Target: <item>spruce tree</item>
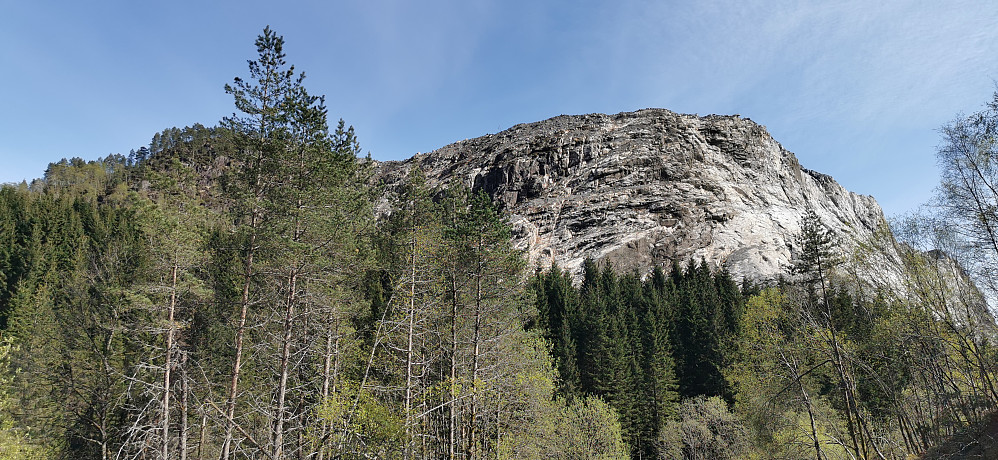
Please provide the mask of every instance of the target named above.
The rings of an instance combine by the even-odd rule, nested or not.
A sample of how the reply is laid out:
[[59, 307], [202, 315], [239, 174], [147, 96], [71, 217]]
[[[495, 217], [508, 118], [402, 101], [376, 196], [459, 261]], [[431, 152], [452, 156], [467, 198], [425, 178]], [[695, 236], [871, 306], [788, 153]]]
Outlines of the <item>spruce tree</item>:
[[579, 294], [573, 285], [570, 273], [561, 269], [555, 263], [548, 270], [539, 272], [535, 275], [534, 286], [538, 309], [539, 326], [552, 348], [552, 356], [555, 360], [559, 376], [559, 393], [563, 396], [571, 398], [580, 395], [579, 367], [576, 343], [572, 332], [579, 327]]

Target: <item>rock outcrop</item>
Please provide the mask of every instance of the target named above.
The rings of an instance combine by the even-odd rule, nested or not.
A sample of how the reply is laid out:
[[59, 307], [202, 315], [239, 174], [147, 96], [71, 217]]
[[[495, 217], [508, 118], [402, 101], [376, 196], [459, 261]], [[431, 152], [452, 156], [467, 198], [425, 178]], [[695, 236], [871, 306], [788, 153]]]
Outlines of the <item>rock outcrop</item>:
[[770, 278], [782, 273], [790, 263], [793, 241], [808, 206], [847, 244], [874, 231], [883, 221], [883, 211], [872, 197], [850, 193], [828, 176], [801, 167], [796, 157], [771, 137], [763, 126], [739, 116], [695, 116], [655, 108], [613, 115], [560, 116], [540, 122], [518, 125], [499, 133], [458, 142], [402, 162], [379, 163], [377, 176], [389, 189], [402, 181], [410, 167], [419, 166], [433, 187], [457, 180], [493, 196], [509, 212], [517, 246], [526, 251], [532, 264], [546, 266], [554, 262], [578, 274], [584, 258], [610, 261], [617, 269], [647, 271], [652, 267], [701, 258], [718, 266], [726, 266], [735, 277]]

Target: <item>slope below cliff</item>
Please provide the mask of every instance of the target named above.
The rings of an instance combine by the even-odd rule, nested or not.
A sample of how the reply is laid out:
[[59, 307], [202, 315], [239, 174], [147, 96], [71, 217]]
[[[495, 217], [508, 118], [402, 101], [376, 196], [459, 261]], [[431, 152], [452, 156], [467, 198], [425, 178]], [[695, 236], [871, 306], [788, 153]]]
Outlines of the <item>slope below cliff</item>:
[[847, 244], [872, 232], [883, 220], [882, 210], [873, 198], [849, 192], [828, 176], [801, 167], [795, 156], [772, 138], [760, 124], [735, 116], [701, 116], [680, 114], [658, 108], [611, 115], [560, 116], [540, 122], [518, 125], [496, 134], [458, 142], [402, 162], [381, 162], [376, 175], [390, 193], [413, 165], [423, 169], [431, 186], [457, 181], [490, 194], [509, 212], [517, 246], [525, 250], [533, 264], [545, 266], [555, 262], [577, 274], [585, 257], [609, 261], [618, 269], [646, 271], [651, 267], [694, 258], [725, 266], [737, 277], [769, 278], [782, 273], [791, 260], [793, 241], [808, 206]]

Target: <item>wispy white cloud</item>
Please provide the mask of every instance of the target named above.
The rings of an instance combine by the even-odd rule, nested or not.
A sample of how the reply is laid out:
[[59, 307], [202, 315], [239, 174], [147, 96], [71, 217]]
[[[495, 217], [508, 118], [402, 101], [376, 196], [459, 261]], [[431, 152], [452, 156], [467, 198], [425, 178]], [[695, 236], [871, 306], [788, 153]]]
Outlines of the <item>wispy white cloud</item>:
[[[627, 4], [631, 14], [620, 16], [619, 34], [613, 38], [616, 61], [630, 64], [648, 62], [645, 68], [651, 71], [641, 89], [648, 92], [659, 88], [665, 97], [698, 105], [723, 106], [761, 97], [789, 106], [799, 117], [847, 116], [875, 120], [886, 111], [922, 112], [926, 102], [951, 101], [953, 93], [989, 76], [976, 74], [985, 66], [998, 64], [998, 36], [993, 25], [998, 24], [998, 8], [988, 8], [987, 2], [779, 2], [729, 2], [707, 1], [676, 5], [655, 5], [633, 2]], [[623, 68], [617, 78], [634, 80]]]
[[[691, 112], [741, 113], [769, 126], [776, 138], [796, 150], [806, 164], [832, 174], [849, 186], [882, 197], [894, 213], [928, 196], [932, 183], [917, 185], [910, 179], [934, 176], [935, 129], [962, 110], [975, 110], [988, 97], [998, 70], [998, 10], [990, 1], [927, 2], [921, 1], [882, 2], [853, 1], [833, 2], [801, 1], [707, 2], [623, 2], [607, 46], [615, 55], [616, 70], [613, 75], [626, 90], [616, 98]], [[898, 178], [886, 177], [893, 164]]]

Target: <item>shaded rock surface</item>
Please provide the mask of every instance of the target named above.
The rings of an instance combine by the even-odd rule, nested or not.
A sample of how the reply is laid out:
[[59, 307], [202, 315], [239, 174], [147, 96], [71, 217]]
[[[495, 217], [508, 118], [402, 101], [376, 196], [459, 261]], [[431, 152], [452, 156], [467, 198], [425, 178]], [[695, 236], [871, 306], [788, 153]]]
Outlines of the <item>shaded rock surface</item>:
[[646, 272], [658, 264], [667, 268], [673, 263], [702, 258], [716, 266], [726, 266], [735, 277], [771, 278], [783, 272], [791, 262], [792, 245], [808, 206], [847, 244], [872, 232], [883, 220], [882, 210], [873, 198], [849, 192], [828, 176], [801, 167], [796, 157], [773, 139], [761, 125], [738, 116], [700, 116], [675, 113], [661, 108], [609, 115], [560, 116], [540, 122], [518, 125], [496, 134], [461, 141], [401, 162], [378, 163], [376, 176], [390, 195], [413, 165], [423, 170], [431, 187], [459, 181], [476, 190], [485, 190], [506, 209], [514, 229], [514, 243], [528, 254], [531, 263], [544, 267], [554, 262], [578, 275], [584, 258], [609, 261], [618, 269]]

